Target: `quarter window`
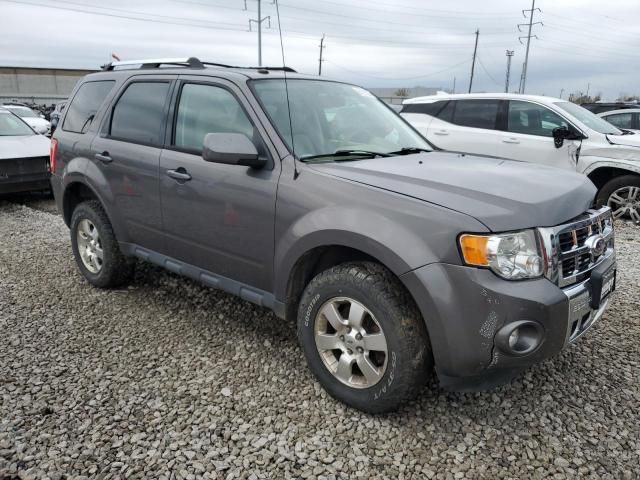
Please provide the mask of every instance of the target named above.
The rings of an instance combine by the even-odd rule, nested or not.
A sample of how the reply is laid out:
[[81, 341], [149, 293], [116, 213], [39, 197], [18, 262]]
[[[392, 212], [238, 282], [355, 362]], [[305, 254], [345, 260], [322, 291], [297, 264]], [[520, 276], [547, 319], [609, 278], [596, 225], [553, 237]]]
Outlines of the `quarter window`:
[[246, 135], [250, 139], [254, 138], [254, 127], [236, 98], [226, 89], [216, 86], [200, 84], [185, 84], [181, 93], [178, 107], [175, 130], [174, 145], [180, 149], [196, 152], [202, 152], [204, 137], [209, 133], [238, 133]]
[[604, 117], [606, 121], [610, 123], [619, 128], [628, 129], [632, 129], [632, 113], [623, 113], [611, 115]]
[[163, 139], [166, 101], [170, 83], [166, 82], [136, 82], [129, 85], [118, 101], [114, 108], [111, 123], [110, 136], [120, 140], [149, 145], [163, 145]]
[[113, 87], [115, 83], [114, 81], [95, 81], [82, 84], [73, 99], [68, 109], [62, 129], [66, 131], [78, 133], [85, 133], [90, 126], [98, 110]]
[[402, 107], [401, 113], [417, 113], [426, 114], [432, 116], [437, 116], [438, 114], [443, 108], [447, 102], [443, 100], [429, 103], [424, 103], [404, 104]]
[[507, 128], [508, 132], [549, 137], [553, 137], [553, 129], [560, 127], [569, 127], [568, 122], [557, 114], [545, 107], [530, 102], [522, 101], [510, 101], [509, 104]]
[[455, 103], [455, 109], [453, 117], [453, 123], [462, 126], [486, 129], [495, 129], [499, 107], [500, 100], [484, 99], [471, 99], [469, 100], [460, 100], [450, 103]]

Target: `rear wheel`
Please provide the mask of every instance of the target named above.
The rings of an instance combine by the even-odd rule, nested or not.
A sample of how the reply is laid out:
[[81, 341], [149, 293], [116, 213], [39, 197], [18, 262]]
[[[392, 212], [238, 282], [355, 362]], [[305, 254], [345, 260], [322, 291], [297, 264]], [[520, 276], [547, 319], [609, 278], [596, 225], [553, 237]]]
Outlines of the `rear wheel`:
[[417, 308], [396, 277], [379, 264], [365, 262], [342, 264], [319, 274], [306, 287], [300, 303], [298, 317], [298, 335], [310, 368], [327, 392], [337, 399], [358, 409], [374, 413], [394, 410], [417, 394], [428, 378], [432, 367], [432, 356], [424, 323]]
[[624, 175], [613, 179], [606, 183], [600, 190], [597, 197], [597, 205], [601, 206], [605, 205], [609, 206], [612, 210], [614, 218], [628, 218], [636, 222], [640, 222], [640, 175]]
[[124, 256], [120, 250], [111, 225], [106, 214], [98, 201], [87, 201], [78, 205], [73, 212], [70, 227], [72, 248], [76, 262], [83, 276], [94, 286], [104, 288], [120, 286], [130, 280], [134, 266], [133, 261]]

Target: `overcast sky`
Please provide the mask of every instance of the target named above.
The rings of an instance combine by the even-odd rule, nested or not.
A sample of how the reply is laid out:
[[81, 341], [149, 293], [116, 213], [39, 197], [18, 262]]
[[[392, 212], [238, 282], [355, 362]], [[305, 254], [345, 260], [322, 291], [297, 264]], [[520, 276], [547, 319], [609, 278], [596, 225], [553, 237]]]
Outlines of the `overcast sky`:
[[[317, 73], [320, 36], [326, 35], [324, 75], [372, 87], [399, 87], [426, 86], [452, 88], [455, 76], [457, 92], [468, 90], [475, 29], [481, 30], [473, 91], [502, 91], [504, 87], [507, 49], [514, 50], [510, 90], [517, 89], [526, 49], [517, 38], [527, 34], [527, 27], [518, 32], [517, 24], [528, 22], [520, 10], [531, 8], [531, 0], [458, 0], [454, 2], [397, 0], [279, 0], [286, 63], [303, 73]], [[195, 56], [215, 62], [248, 65], [257, 65], [257, 33], [248, 31], [249, 18], [257, 18], [257, 0], [246, 0], [247, 11], [242, 0], [90, 0], [0, 0], [0, 65], [81, 68], [96, 68], [107, 61], [112, 51], [124, 59]], [[621, 93], [640, 95], [640, 0], [536, 0], [535, 21], [542, 21], [545, 25], [534, 25], [531, 46], [527, 92], [556, 96], [589, 89], [591, 94], [601, 92], [611, 100]], [[274, 65], [282, 64], [275, 6], [271, 0], [262, 0], [262, 16], [271, 16], [271, 27], [264, 21], [263, 64]]]

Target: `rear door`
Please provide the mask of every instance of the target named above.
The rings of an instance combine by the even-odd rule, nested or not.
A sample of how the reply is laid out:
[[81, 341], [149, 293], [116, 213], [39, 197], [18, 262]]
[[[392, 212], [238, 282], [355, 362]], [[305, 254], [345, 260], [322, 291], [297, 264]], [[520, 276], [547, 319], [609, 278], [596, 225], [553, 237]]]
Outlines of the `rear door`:
[[170, 93], [173, 85], [173, 78], [165, 75], [144, 75], [130, 78], [121, 88], [102, 125], [101, 134], [95, 138], [91, 146], [93, 162], [101, 171], [111, 189], [112, 201], [127, 230], [127, 241], [160, 252], [164, 251], [164, 238], [160, 205], [158, 173], [161, 149], [163, 145]]
[[570, 127], [569, 122], [559, 115], [545, 106], [528, 101], [510, 100], [507, 107], [506, 131], [503, 136], [502, 141], [501, 155], [506, 158], [548, 165], [572, 170], [576, 168], [576, 152], [579, 145], [578, 141], [568, 140], [563, 143], [562, 147], [556, 148], [554, 143], [553, 130], [559, 127]]
[[502, 156], [500, 151], [502, 134], [497, 128], [500, 108], [503, 102], [497, 99], [465, 99], [463, 100], [452, 100], [438, 113], [436, 118], [430, 124], [427, 137], [435, 146], [450, 151], [493, 156]]
[[401, 115], [417, 130], [424, 136], [427, 137], [430, 124], [440, 111], [445, 107], [448, 102], [445, 100], [441, 100], [427, 103], [407, 103], [402, 106]]

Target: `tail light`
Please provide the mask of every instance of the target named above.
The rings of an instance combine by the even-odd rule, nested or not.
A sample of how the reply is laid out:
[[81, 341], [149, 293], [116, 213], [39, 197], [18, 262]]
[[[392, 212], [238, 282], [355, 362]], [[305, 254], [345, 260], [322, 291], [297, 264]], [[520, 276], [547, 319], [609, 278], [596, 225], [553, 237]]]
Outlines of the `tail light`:
[[50, 149], [50, 172], [53, 174], [57, 173], [56, 172], [57, 163], [58, 147], [58, 141], [57, 139], [53, 139], [51, 140]]

